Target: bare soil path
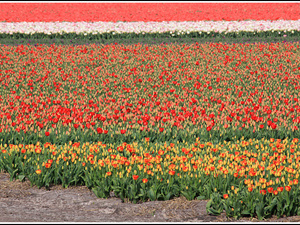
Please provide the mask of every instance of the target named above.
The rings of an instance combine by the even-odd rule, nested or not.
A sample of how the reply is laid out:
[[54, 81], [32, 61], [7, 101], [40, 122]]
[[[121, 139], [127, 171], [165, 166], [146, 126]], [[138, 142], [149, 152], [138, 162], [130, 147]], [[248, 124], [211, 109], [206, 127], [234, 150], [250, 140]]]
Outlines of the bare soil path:
[[[124, 203], [119, 199], [115, 197], [104, 199], [97, 198], [87, 187], [82, 186], [65, 189], [60, 186], [54, 186], [47, 190], [44, 188], [39, 189], [35, 186], [31, 187], [29, 181], [21, 182], [17, 180], [10, 182], [8, 173], [0, 173], [0, 222], [234, 222], [235, 220], [231, 219], [227, 219], [224, 213], [219, 216], [211, 216], [206, 213], [206, 200], [199, 200], [187, 201], [184, 197], [177, 198], [167, 201], [151, 201], [138, 204]], [[275, 217], [264, 221], [266, 222], [300, 222], [300, 216], [293, 217], [283, 218], [278, 219]], [[246, 221], [257, 222], [261, 222], [256, 219], [242, 218], [238, 222]]]

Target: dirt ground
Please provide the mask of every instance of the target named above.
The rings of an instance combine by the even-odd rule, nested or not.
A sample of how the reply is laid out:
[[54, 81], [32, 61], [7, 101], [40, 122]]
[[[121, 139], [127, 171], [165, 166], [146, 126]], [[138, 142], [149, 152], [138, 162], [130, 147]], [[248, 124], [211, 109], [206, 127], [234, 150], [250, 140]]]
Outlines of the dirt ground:
[[97, 198], [87, 187], [72, 187], [65, 189], [60, 186], [54, 186], [47, 190], [44, 188], [39, 189], [35, 186], [31, 187], [29, 181], [21, 182], [17, 180], [10, 182], [8, 173], [0, 173], [0, 222], [243, 222], [300, 222], [300, 216], [296, 216], [277, 219], [276, 217], [263, 221], [259, 221], [256, 219], [242, 218], [238, 221], [231, 219], [227, 219], [224, 213], [219, 216], [211, 216], [206, 213], [206, 200], [198, 200], [188, 201], [182, 197], [166, 201], [153, 201], [145, 202], [140, 204], [124, 203], [119, 199], [115, 197], [104, 199]]

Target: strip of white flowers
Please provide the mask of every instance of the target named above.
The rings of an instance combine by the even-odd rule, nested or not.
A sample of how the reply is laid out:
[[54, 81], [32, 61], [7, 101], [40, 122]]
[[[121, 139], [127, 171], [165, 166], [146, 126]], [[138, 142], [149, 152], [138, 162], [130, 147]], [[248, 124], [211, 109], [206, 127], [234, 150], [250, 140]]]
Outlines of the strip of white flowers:
[[167, 22], [92, 22], [17, 22], [13, 23], [9, 22], [0, 22], [0, 33], [12, 34], [17, 33], [32, 34], [36, 33], [53, 34], [71, 33], [82, 34], [94, 34], [111, 33], [115, 34], [130, 33], [144, 34], [145, 33], [164, 33], [169, 32], [173, 35], [188, 34], [191, 32], [207, 32], [205, 33], [214, 32], [223, 32], [228, 33], [244, 31], [253, 32], [258, 32], [271, 31], [275, 32], [300, 31], [300, 20], [279, 20], [275, 21], [209, 21], [187, 22], [177, 22], [173, 21]]

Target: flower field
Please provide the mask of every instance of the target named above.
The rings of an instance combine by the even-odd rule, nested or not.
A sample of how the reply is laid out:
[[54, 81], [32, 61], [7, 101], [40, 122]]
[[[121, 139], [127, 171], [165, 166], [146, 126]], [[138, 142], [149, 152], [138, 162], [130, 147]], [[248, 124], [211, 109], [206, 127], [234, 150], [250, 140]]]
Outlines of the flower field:
[[2, 57], [1, 64], [1, 108], [0, 117], [2, 118], [0, 140], [8, 144], [32, 144], [38, 141], [62, 144], [71, 141], [101, 141], [108, 143], [137, 141], [146, 137], [153, 141], [165, 142], [173, 140], [193, 142], [197, 137], [205, 141], [231, 140], [235, 136], [239, 138], [291, 138], [300, 134], [298, 128], [300, 121], [298, 101], [299, 95], [299, 44], [279, 43], [277, 44], [207, 44], [183, 46], [172, 45], [158, 45], [154, 46], [140, 45], [78, 46], [74, 47], [58, 46], [21, 46], [15, 47], [1, 46]]
[[[300, 215], [299, 179], [299, 135], [300, 113], [299, 101], [300, 55], [299, 42], [294, 41], [245, 43], [201, 42], [203, 38], [223, 35], [232, 40], [240, 37], [269, 39], [288, 36], [299, 37], [300, 27], [296, 4], [283, 4], [282, 12], [277, 14], [278, 18], [263, 11], [254, 22], [251, 12], [268, 9], [260, 4], [236, 5], [233, 11], [240, 7], [247, 9], [248, 15], [228, 14], [227, 21], [206, 21], [201, 15], [194, 20], [188, 13], [183, 13], [176, 21], [171, 13], [167, 17], [157, 10], [158, 17], [140, 19], [141, 13], [130, 17], [130, 10], [118, 18], [105, 20], [94, 16], [94, 20], [87, 18], [83, 23], [84, 13], [78, 21], [57, 22], [46, 15], [43, 22], [24, 17], [25, 13], [12, 18], [9, 10], [16, 10], [21, 4], [0, 3], [0, 12], [7, 10], [6, 22], [0, 22], [0, 34], [12, 40], [43, 39], [58, 35], [65, 41], [73, 44], [0, 44], [0, 169], [8, 172], [12, 179], [28, 180], [39, 187], [60, 184], [66, 187], [73, 185], [87, 185], [99, 198], [107, 198], [112, 190], [121, 200], [128, 199], [134, 203], [150, 200], [168, 200], [174, 197], [183, 196], [189, 200], [198, 199], [209, 199], [206, 212], [217, 215], [224, 211], [228, 217], [252, 216], [261, 219], [274, 215], [283, 216]], [[166, 34], [171, 37], [168, 43], [141, 43], [129, 44], [119, 43], [115, 40], [140, 37], [140, 35], [159, 38]], [[43, 4], [38, 10], [46, 8], [55, 14], [60, 7], [78, 7], [73, 3], [68, 6], [64, 4]], [[213, 7], [198, 4], [188, 4], [181, 10], [192, 13], [190, 7], [211, 11]], [[192, 43], [173, 43], [184, 36], [188, 39], [194, 38]], [[210, 20], [221, 20], [222, 16], [215, 7], [215, 17], [210, 16]], [[98, 44], [93, 35], [99, 40], [111, 40], [110, 44]], [[25, 10], [37, 10], [36, 4], [28, 4]], [[95, 43], [75, 44], [85, 38]], [[118, 3], [113, 10], [129, 6]], [[149, 10], [156, 11], [157, 4], [150, 4]], [[121, 20], [134, 21], [138, 18], [142, 22], [116, 22]], [[63, 13], [59, 20], [65, 21], [68, 17]], [[253, 19], [249, 21], [233, 21], [237, 17], [241, 20]], [[160, 22], [159, 18], [167, 18], [168, 22]], [[144, 5], [137, 5], [142, 13]], [[260, 21], [268, 18], [275, 21]], [[98, 3], [95, 7], [106, 7]]]

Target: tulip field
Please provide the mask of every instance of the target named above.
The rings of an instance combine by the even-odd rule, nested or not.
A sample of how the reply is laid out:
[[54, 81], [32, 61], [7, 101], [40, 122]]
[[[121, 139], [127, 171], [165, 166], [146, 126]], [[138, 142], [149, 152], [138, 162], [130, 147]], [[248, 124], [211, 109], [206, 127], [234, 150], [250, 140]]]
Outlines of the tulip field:
[[[28, 180], [37, 187], [85, 185], [100, 198], [108, 198], [112, 190], [118, 198], [136, 203], [151, 200], [168, 200], [182, 195], [189, 200], [199, 199], [208, 200], [207, 213], [215, 215], [225, 212], [228, 217], [240, 218], [245, 216], [256, 217], [261, 220], [275, 215], [279, 217], [285, 216], [300, 215], [299, 152], [300, 122], [300, 21], [297, 3], [279, 3], [263, 7], [267, 3], [235, 4], [230, 8], [225, 5], [222, 11], [213, 3], [182, 3], [182, 11], [177, 20], [171, 9], [166, 15], [157, 8], [159, 3], [136, 3], [129, 7], [126, 3], [105, 4], [114, 5], [108, 12], [104, 3], [87, 4], [82, 14], [69, 15], [62, 10], [80, 10], [78, 4], [26, 4], [18, 14], [11, 13], [23, 4], [0, 2], [0, 61], [0, 170], [10, 173], [10, 179]], [[44, 16], [28, 17], [28, 10], [33, 10], [33, 14], [41, 10], [50, 12]], [[107, 14], [105, 18], [90, 12], [102, 10]], [[175, 13], [179, 4], [168, 3]], [[206, 11], [207, 16], [196, 16], [198, 11]], [[130, 14], [132, 9], [141, 10], [136, 14]], [[274, 5], [282, 5], [272, 9], [274, 14], [268, 14]], [[63, 41], [56, 44], [53, 38], [58, 38]], [[252, 41], [259, 36], [260, 42]]]

